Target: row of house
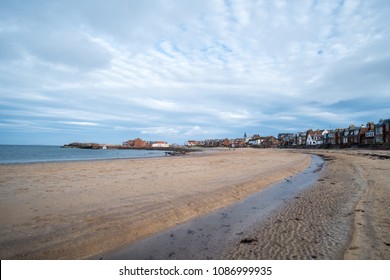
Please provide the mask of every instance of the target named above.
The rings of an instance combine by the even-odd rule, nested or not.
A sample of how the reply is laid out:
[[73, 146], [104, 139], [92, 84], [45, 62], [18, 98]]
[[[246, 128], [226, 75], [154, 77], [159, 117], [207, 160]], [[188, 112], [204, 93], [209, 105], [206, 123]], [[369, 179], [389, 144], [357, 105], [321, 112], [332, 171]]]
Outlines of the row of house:
[[188, 140], [186, 144], [186, 146], [191, 147], [196, 147], [194, 146], [201, 147], [227, 147], [238, 148], [246, 146], [246, 143], [244, 138], [240, 138], [232, 139], [224, 138], [226, 139], [208, 139], [199, 141], [195, 140]]
[[273, 136], [261, 136], [257, 134], [254, 134], [247, 142], [247, 144], [254, 147], [270, 148], [277, 147], [280, 145], [280, 141], [276, 138]]
[[122, 145], [125, 147], [133, 148], [137, 149], [150, 148], [168, 148], [169, 146], [169, 144], [167, 142], [163, 141], [145, 141], [139, 138], [135, 138], [137, 139], [125, 141]]
[[358, 126], [352, 125], [346, 128], [341, 128], [333, 130], [314, 130], [310, 129], [305, 132], [300, 132], [293, 134], [288, 133], [284, 134], [279, 134], [279, 138], [282, 146], [304, 146], [335, 145], [345, 147], [360, 145], [378, 145], [390, 143], [390, 119], [381, 120], [377, 123], [369, 122], [365, 125]]
[[[321, 129], [314, 130], [310, 129], [304, 132], [292, 133], [279, 133], [277, 139], [273, 136], [261, 136], [256, 134], [248, 138], [246, 132], [243, 138], [227, 139], [229, 138], [219, 139], [210, 139], [198, 141], [189, 139], [185, 145], [189, 147], [224, 147], [237, 148], [249, 146], [268, 148], [283, 146], [309, 146], [334, 145], [342, 147], [348, 147], [356, 145], [378, 145], [390, 143], [390, 119], [381, 120], [377, 123], [369, 122], [365, 125], [358, 126], [352, 125], [346, 128], [341, 128], [333, 130]], [[171, 146], [165, 141], [145, 141], [139, 138], [124, 142], [123, 146], [129, 148], [167, 148]]]
[[276, 147], [280, 145], [280, 141], [273, 136], [262, 137], [257, 134], [253, 135], [251, 138], [247, 137], [246, 132], [243, 138], [227, 139], [229, 138], [221, 139], [209, 139], [200, 141], [192, 140], [187, 141], [186, 146], [192, 147], [196, 146], [201, 147], [220, 147], [239, 148], [249, 146], [254, 146], [268, 148], [272, 147]]
[[295, 133], [279, 133], [277, 139], [273, 136], [261, 136], [256, 134], [248, 138], [245, 132], [244, 138], [228, 139], [211, 139], [199, 141], [191, 140], [187, 141], [186, 145], [190, 147], [194, 146], [207, 147], [244, 147], [249, 146], [267, 148], [283, 146], [310, 146], [333, 145], [343, 147], [347, 147], [359, 145], [373, 145], [390, 144], [390, 119], [381, 120], [377, 123], [369, 122], [365, 125], [358, 126], [352, 125], [346, 128], [335, 129], [335, 130], [320, 129], [314, 130], [310, 129], [306, 131]]

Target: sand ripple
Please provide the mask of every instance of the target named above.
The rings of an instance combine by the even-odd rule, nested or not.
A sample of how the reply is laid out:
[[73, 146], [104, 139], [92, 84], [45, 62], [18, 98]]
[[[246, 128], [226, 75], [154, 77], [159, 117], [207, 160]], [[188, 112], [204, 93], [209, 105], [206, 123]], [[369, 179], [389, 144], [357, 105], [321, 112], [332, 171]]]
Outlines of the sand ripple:
[[390, 225], [389, 221], [390, 211], [388, 200], [390, 196], [390, 188], [388, 184], [390, 167], [390, 162], [387, 158], [380, 159], [373, 157], [363, 157], [361, 153], [315, 152], [322, 154], [327, 162], [326, 170], [313, 188], [304, 191], [297, 196], [284, 207], [272, 215], [254, 231], [243, 238], [241, 242], [223, 256], [227, 259], [341, 259], [345, 258], [372, 259], [390, 259], [390, 252], [388, 242]]

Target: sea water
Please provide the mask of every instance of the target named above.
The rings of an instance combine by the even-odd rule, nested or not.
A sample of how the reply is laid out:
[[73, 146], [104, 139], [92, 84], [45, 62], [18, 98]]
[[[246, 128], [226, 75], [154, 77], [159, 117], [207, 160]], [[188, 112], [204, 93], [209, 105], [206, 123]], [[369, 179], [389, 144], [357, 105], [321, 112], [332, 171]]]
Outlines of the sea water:
[[70, 161], [97, 160], [110, 159], [122, 159], [156, 157], [164, 156], [166, 151], [150, 150], [133, 150], [129, 149], [125, 150], [113, 149], [114, 150], [109, 149], [105, 150], [101, 149], [94, 150], [90, 149], [66, 148], [61, 148], [61, 146], [26, 145], [0, 145], [0, 164], [31, 163], [47, 162]]

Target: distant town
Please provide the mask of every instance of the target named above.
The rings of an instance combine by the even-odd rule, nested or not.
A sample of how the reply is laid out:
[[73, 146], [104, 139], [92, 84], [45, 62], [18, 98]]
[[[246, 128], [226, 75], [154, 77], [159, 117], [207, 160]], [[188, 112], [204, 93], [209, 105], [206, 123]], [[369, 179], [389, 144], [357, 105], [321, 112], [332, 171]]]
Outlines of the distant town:
[[355, 147], [381, 146], [390, 148], [390, 119], [381, 120], [377, 123], [371, 122], [358, 126], [350, 125], [346, 128], [341, 128], [333, 130], [329, 129], [319, 129], [315, 130], [309, 129], [305, 131], [293, 133], [279, 133], [277, 137], [271, 136], [261, 136], [256, 134], [249, 138], [245, 133], [243, 138], [231, 139], [218, 139], [199, 141], [191, 140], [187, 142], [186, 146], [213, 147], [226, 147], [237, 148], [250, 146], [255, 147], [267, 148], [286, 147], [325, 147], [329, 148], [334, 147], [342, 148]]
[[279, 133], [277, 137], [273, 136], [261, 136], [257, 133], [250, 137], [245, 133], [243, 138], [228, 139], [230, 138], [218, 139], [194, 140], [188, 140], [183, 146], [177, 145], [171, 145], [165, 141], [146, 141], [139, 138], [123, 142], [122, 145], [111, 145], [91, 143], [73, 143], [63, 146], [69, 148], [104, 149], [158, 149], [167, 150], [197, 147], [220, 147], [235, 148], [250, 147], [267, 148], [290, 147], [298, 147], [302, 148], [309, 147], [325, 148], [376, 147], [390, 148], [390, 118], [388, 119], [381, 119], [378, 123], [370, 122], [359, 126], [351, 125], [345, 128], [331, 129], [316, 129], [318, 130], [309, 129], [305, 131], [293, 133]]

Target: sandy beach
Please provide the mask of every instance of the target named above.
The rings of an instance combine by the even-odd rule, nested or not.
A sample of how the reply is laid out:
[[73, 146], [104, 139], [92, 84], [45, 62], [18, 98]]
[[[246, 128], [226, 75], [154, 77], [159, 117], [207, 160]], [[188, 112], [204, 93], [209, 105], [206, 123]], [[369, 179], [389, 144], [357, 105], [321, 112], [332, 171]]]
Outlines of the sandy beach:
[[325, 168], [317, 182], [313, 187], [304, 191], [290, 201], [279, 211], [271, 216], [248, 235], [242, 237], [241, 241], [226, 253], [223, 258], [228, 259], [358, 259], [369, 260], [390, 259], [390, 151], [336, 150], [327, 151], [317, 150], [303, 152], [322, 155], [326, 162]]
[[210, 153], [196, 153], [184, 156], [146, 159], [7, 165], [0, 165], [0, 259], [85, 259], [133, 244], [143, 238], [170, 228], [238, 201], [272, 184], [304, 170], [310, 164], [310, 153], [320, 155], [325, 159], [325, 166], [316, 184], [301, 192], [248, 233], [241, 237], [241, 241], [228, 247], [221, 259], [390, 259], [390, 151], [338, 150], [313, 150], [238, 149], [234, 151], [222, 150]]
[[86, 259], [133, 243], [147, 236], [172, 227], [240, 200], [278, 181], [304, 170], [310, 164], [310, 155], [277, 150], [239, 149], [229, 151], [229, 149], [205, 153], [194, 153], [186, 156], [128, 160], [109, 160], [99, 161], [0, 165], [0, 259]]

